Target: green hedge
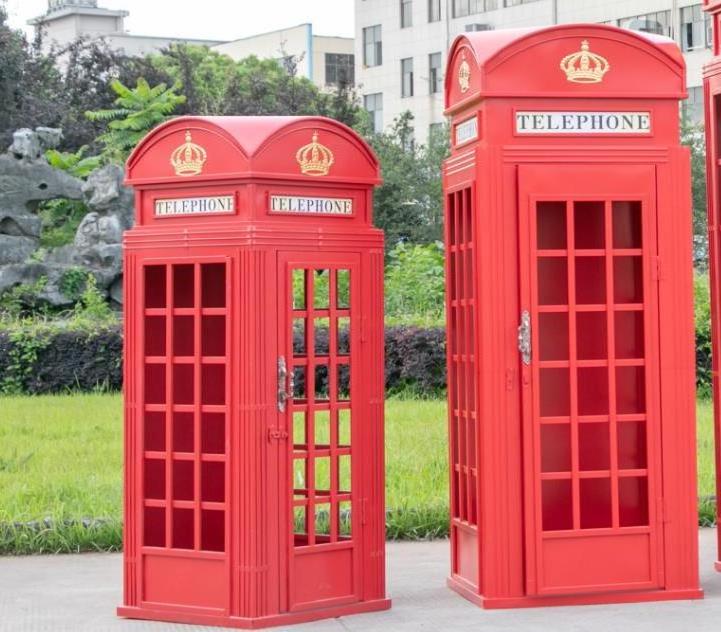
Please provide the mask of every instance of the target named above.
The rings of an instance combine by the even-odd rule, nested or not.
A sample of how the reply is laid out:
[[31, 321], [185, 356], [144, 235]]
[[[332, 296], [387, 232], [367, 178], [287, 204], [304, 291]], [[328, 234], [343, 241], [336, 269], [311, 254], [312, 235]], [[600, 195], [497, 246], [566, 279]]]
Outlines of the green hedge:
[[[122, 335], [119, 323], [77, 327], [50, 322], [37, 325], [16, 325], [0, 330], [0, 393], [16, 393], [37, 394], [73, 391], [90, 391], [100, 389], [115, 391], [122, 387]], [[386, 389], [391, 394], [404, 393], [428, 396], [441, 396], [445, 387], [445, 328], [436, 326], [391, 325], [386, 327]], [[711, 390], [711, 338], [708, 277], [697, 276], [695, 285], [697, 382], [700, 395], [707, 396]], [[327, 336], [327, 332], [319, 331], [319, 345]]]

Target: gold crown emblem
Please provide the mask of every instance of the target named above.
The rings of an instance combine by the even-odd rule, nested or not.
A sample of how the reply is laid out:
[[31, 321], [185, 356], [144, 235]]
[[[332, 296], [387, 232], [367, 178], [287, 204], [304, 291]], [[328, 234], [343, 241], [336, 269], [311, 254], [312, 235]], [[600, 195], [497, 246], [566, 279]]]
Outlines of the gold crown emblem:
[[462, 59], [458, 72], [458, 80], [461, 91], [463, 94], [469, 90], [470, 86], [471, 69], [468, 63], [465, 58], [465, 54], [464, 52]]
[[207, 153], [204, 148], [192, 142], [191, 132], [188, 130], [185, 134], [185, 143], [180, 146], [172, 152], [170, 162], [178, 176], [191, 176], [200, 174], [207, 159]]
[[585, 39], [581, 45], [581, 51], [568, 55], [562, 59], [560, 66], [567, 76], [568, 81], [579, 83], [598, 83], [602, 81], [604, 76], [610, 68], [608, 60], [597, 54], [590, 52], [589, 42]]
[[321, 176], [328, 175], [330, 168], [334, 162], [334, 156], [332, 151], [318, 142], [318, 132], [314, 131], [311, 143], [300, 148], [296, 155], [296, 159], [300, 166], [302, 173], [313, 176]]

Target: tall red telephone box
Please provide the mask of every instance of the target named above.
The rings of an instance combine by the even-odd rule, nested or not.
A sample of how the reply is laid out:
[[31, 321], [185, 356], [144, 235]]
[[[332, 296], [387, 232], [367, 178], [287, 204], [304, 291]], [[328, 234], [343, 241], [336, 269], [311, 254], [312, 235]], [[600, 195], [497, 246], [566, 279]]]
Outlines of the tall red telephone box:
[[125, 235], [125, 591], [120, 616], [253, 628], [389, 608], [384, 579], [383, 338], [383, 234], [372, 226], [372, 192], [379, 179], [378, 162], [371, 150], [352, 130], [332, 120], [315, 117], [178, 118], [153, 130], [127, 161], [127, 180], [136, 190], [137, 225]]
[[447, 113], [451, 119], [452, 151], [444, 166], [446, 213], [449, 401], [452, 567], [448, 585], [471, 601], [489, 608], [693, 598], [701, 597], [698, 580], [690, 190], [689, 155], [679, 144], [679, 102], [686, 94], [683, 55], [670, 39], [599, 25], [569, 25], [550, 28], [469, 33], [454, 40], [445, 77]]
[[[721, 32], [721, 0], [704, 0], [704, 9], [711, 15], [713, 34], [713, 57], [704, 68], [704, 98], [705, 114], [707, 187], [710, 283], [712, 327], [712, 387], [714, 403], [715, 450], [717, 499], [721, 497], [721, 383], [719, 379], [719, 355], [721, 351], [721, 289], [720, 285], [721, 263], [721, 94], [721, 43], [719, 39]], [[719, 527], [716, 569], [721, 572], [721, 527]], [[717, 517], [721, 516], [721, 512], [717, 502]]]

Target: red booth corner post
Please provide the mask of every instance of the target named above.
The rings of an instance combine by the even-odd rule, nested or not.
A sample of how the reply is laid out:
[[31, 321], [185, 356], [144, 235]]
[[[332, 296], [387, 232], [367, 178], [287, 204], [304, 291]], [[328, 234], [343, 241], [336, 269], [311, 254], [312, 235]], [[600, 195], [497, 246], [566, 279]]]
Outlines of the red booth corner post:
[[136, 226], [125, 235], [125, 459], [124, 604], [117, 612], [125, 617], [252, 628], [291, 623], [390, 608], [385, 589], [383, 286], [383, 233], [372, 226], [372, 189], [380, 182], [378, 161], [366, 143], [348, 127], [320, 117], [177, 118], [153, 130], [134, 151], [127, 164], [127, 181], [136, 191]]
[[[721, 187], [719, 170], [721, 165], [721, 47], [719, 38], [721, 33], [721, 0], [704, 0], [704, 10], [710, 14], [713, 28], [713, 58], [704, 66], [704, 96], [706, 141], [709, 255], [712, 328], [712, 386], [714, 406], [715, 449], [716, 471], [716, 499], [721, 498], [721, 384], [719, 380], [719, 354], [721, 354], [721, 287], [719, 287], [721, 270], [721, 218]], [[717, 527], [718, 539], [716, 570], [721, 571], [721, 527]], [[721, 515], [717, 502], [717, 523], [721, 524], [718, 519]]]
[[451, 572], [448, 585], [473, 602], [491, 608], [699, 598], [695, 424], [694, 350], [689, 152], [679, 144], [679, 100], [687, 96], [682, 53], [671, 39], [600, 25], [567, 25], [548, 28], [470, 33], [458, 37], [451, 48], [446, 75], [446, 111], [451, 120], [452, 150], [443, 170], [446, 220], [451, 518]]

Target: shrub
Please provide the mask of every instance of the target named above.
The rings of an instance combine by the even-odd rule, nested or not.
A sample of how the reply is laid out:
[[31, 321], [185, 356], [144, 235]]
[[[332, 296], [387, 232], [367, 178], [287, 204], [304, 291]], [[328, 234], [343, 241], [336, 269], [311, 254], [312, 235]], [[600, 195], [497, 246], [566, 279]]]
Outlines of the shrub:
[[696, 274], [694, 281], [695, 325], [697, 384], [698, 391], [701, 396], [710, 396], [712, 384], [711, 327], [709, 286], [709, 279], [707, 275]]
[[445, 303], [445, 275], [443, 246], [439, 241], [428, 245], [399, 244], [388, 254], [389, 262], [386, 268], [385, 281], [385, 298], [386, 318], [392, 323], [440, 324], [444, 323]]
[[390, 394], [408, 393], [427, 396], [440, 395], [446, 388], [445, 329], [440, 327], [424, 328], [413, 326], [389, 326], [385, 332], [385, 374], [386, 390]]
[[64, 392], [68, 391], [119, 390], [122, 384], [122, 339], [119, 328], [111, 325], [92, 329], [53, 324], [17, 326], [10, 330], [0, 330], [0, 374], [4, 378], [0, 382], [0, 392], [7, 394], [14, 393], [37, 394]]

